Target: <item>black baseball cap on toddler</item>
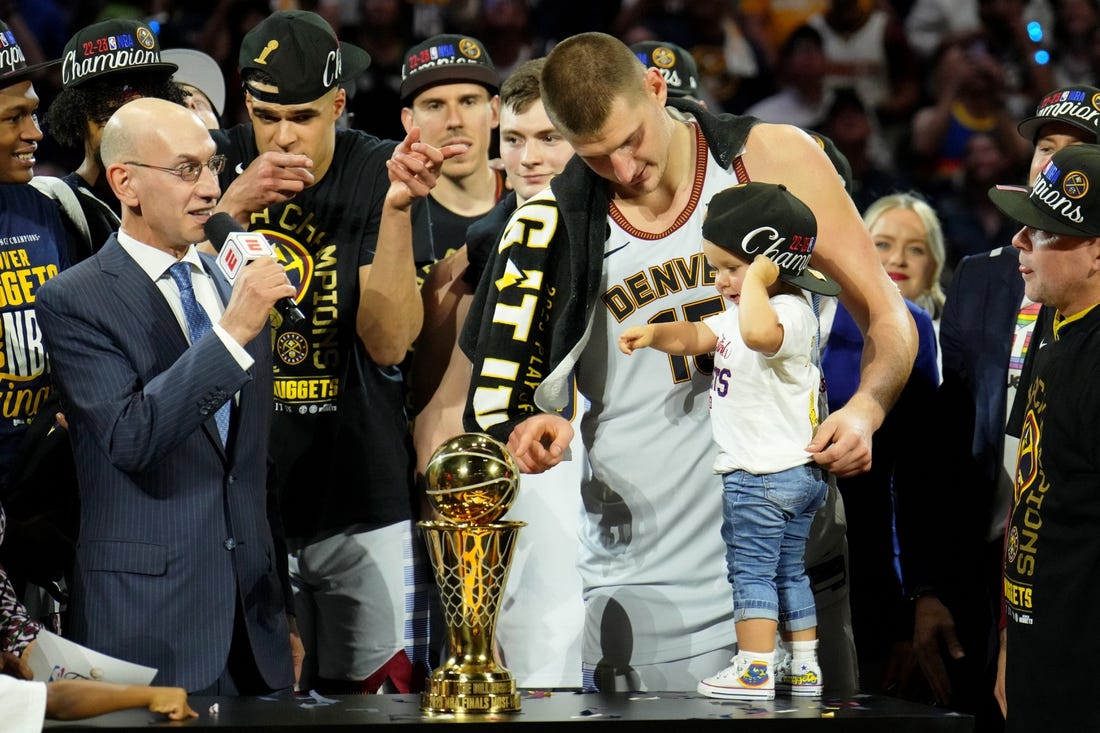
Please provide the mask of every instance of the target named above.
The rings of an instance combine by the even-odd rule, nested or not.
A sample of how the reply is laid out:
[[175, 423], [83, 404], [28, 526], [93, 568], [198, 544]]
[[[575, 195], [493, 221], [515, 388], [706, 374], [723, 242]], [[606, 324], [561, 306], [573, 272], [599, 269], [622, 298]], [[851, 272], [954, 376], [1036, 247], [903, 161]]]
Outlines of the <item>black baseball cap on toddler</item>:
[[354, 45], [340, 42], [331, 26], [319, 15], [310, 11], [288, 10], [274, 12], [250, 30], [242, 40], [238, 63], [242, 78], [247, 79], [246, 71], [254, 69], [266, 72], [273, 80], [277, 91], [265, 91], [246, 81], [243, 87], [256, 99], [269, 103], [291, 105], [308, 103], [320, 98], [339, 84], [355, 78], [369, 67], [370, 57], [366, 51]]
[[23, 51], [10, 28], [4, 22], [0, 20], [0, 87], [7, 87], [26, 80], [40, 70], [53, 66], [60, 63], [59, 59], [32, 65], [28, 65]]
[[806, 290], [829, 296], [839, 295], [840, 285], [808, 265], [818, 236], [816, 218], [809, 208], [783, 185], [758, 182], [748, 182], [725, 189], [712, 197], [702, 226], [704, 238], [749, 263], [758, 255], [763, 254], [773, 260], [779, 269], [779, 279]]
[[65, 46], [62, 58], [61, 78], [64, 89], [81, 86], [90, 81], [109, 76], [118, 76], [138, 72], [160, 73], [166, 79], [179, 69], [176, 64], [162, 61], [160, 44], [156, 35], [148, 24], [141, 21], [124, 18], [113, 18], [88, 25], [75, 33]]
[[500, 80], [489, 55], [483, 44], [475, 38], [459, 34], [440, 34], [427, 39], [409, 49], [402, 64], [400, 94], [403, 103], [407, 105], [418, 93], [431, 86], [447, 83], [476, 83], [485, 86], [492, 94], [496, 94], [499, 88]]
[[989, 190], [988, 196], [1003, 213], [1025, 226], [1064, 236], [1092, 238], [1100, 236], [1100, 191], [1092, 191], [1093, 184], [1100, 186], [1100, 145], [1092, 144], [1069, 145], [1055, 153], [1046, 164], [1030, 188], [1018, 186], [997, 186]]
[[659, 69], [668, 86], [668, 95], [674, 97], [697, 96], [700, 84], [697, 65], [691, 54], [679, 45], [662, 41], [643, 41], [632, 44], [630, 48], [646, 67]]
[[1054, 122], [1061, 122], [1075, 127], [1087, 133], [1092, 137], [1087, 142], [1100, 142], [1100, 89], [1086, 85], [1074, 85], [1060, 88], [1045, 96], [1038, 105], [1034, 115], [1026, 118], [1018, 124], [1018, 132], [1028, 140], [1035, 142], [1040, 129], [1045, 125]]

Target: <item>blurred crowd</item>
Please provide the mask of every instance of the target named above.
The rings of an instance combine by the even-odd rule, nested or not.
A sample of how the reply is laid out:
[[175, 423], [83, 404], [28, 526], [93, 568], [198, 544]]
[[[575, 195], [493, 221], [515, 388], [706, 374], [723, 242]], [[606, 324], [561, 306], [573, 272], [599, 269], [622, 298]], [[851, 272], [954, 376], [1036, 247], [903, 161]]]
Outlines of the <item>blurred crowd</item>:
[[[26, 50], [45, 59], [59, 57], [73, 31], [105, 17], [122, 16], [150, 20], [164, 49], [191, 48], [205, 52], [220, 64], [228, 89], [220, 122], [225, 128], [245, 119], [235, 55], [244, 33], [272, 10], [300, 7], [323, 14], [340, 37], [369, 51], [373, 63], [348, 89], [346, 124], [392, 140], [402, 137], [399, 86], [403, 50], [438, 33], [467, 33], [483, 40], [502, 78], [522, 62], [545, 54], [559, 40], [580, 31], [600, 30], [632, 43], [648, 39], [670, 41], [690, 51], [699, 68], [702, 99], [712, 108], [820, 130], [834, 139], [853, 167], [853, 196], [859, 209], [892, 191], [915, 190], [931, 202], [942, 219], [946, 241], [945, 285], [960, 257], [1007, 243], [1012, 227], [984, 196], [994, 181], [1023, 180], [1032, 148], [1015, 130], [1046, 91], [1062, 86], [1093, 83], [1100, 60], [1100, 11], [1096, 0], [807, 0], [779, 4], [761, 0], [702, 0], [686, 3], [675, 0], [611, 0], [577, 6], [557, 0], [227, 0], [61, 3], [54, 0], [12, 0], [2, 14], [23, 23], [39, 47]], [[74, 152], [57, 147], [48, 130], [39, 157], [41, 173], [72, 169]], [[37, 87], [45, 109], [61, 85], [58, 68]]]

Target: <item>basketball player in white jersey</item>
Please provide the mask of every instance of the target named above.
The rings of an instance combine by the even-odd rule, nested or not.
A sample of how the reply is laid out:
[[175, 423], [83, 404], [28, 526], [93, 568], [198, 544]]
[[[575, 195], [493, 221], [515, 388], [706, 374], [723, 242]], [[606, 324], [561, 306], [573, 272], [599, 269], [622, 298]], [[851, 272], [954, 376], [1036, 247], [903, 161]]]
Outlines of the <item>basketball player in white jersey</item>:
[[[716, 116], [687, 100], [671, 103], [690, 117], [683, 122], [666, 110], [667, 84], [658, 70], [644, 68], [622, 42], [601, 33], [584, 33], [561, 42], [549, 55], [541, 78], [547, 115], [579, 154], [550, 187], [518, 209], [499, 244], [492, 276], [483, 277], [472, 311], [486, 314], [479, 325], [468, 320], [462, 346], [475, 357], [465, 426], [507, 439], [524, 471], [538, 472], [558, 463], [572, 437], [572, 427], [554, 411], [566, 403], [571, 373], [590, 404], [581, 425], [590, 464], [581, 489], [585, 507], [580, 556], [587, 616], [584, 655], [588, 681], [601, 689], [695, 690], [698, 680], [729, 663], [734, 614], [725, 575], [721, 522], [721, 481], [711, 472], [715, 456], [705, 407], [712, 372], [710, 358], [630, 359], [616, 349], [617, 334], [629, 326], [671, 320], [697, 320], [724, 308], [701, 250], [704, 203], [715, 193], [747, 179], [784, 184], [813, 210], [820, 225], [814, 265], [836, 280], [870, 344], [859, 391], [846, 407], [824, 420], [808, 450], [819, 465], [842, 476], [863, 471], [870, 466], [870, 439], [907, 379], [916, 351], [915, 329], [896, 288], [877, 263], [869, 236], [822, 148], [800, 129], [727, 115]], [[843, 518], [833, 492], [812, 533], [806, 557], [819, 614], [823, 676], [832, 690], [852, 690], [855, 678], [845, 580]]]

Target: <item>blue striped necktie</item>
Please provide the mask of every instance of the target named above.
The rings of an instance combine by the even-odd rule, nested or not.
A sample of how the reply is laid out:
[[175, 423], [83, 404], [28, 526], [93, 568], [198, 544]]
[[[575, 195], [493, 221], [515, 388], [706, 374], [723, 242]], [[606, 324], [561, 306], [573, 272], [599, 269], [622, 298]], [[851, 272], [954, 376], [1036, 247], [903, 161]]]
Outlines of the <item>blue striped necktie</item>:
[[[191, 343], [196, 344], [200, 338], [212, 329], [210, 320], [205, 310], [197, 301], [193, 288], [191, 276], [191, 264], [182, 261], [174, 264], [169, 268], [169, 272], [179, 291], [183, 310], [186, 320]], [[215, 416], [218, 429], [223, 445], [227, 445], [231, 406], [228, 399], [217, 411]]]

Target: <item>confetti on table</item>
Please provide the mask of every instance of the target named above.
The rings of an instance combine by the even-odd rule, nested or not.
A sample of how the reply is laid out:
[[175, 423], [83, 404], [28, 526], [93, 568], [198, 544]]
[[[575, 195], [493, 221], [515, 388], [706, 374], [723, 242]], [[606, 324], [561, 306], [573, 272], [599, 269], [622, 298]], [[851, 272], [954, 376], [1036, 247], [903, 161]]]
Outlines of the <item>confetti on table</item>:
[[303, 696], [298, 698], [299, 702], [298, 708], [309, 708], [336, 704], [340, 701], [334, 699], [328, 698], [322, 695], [315, 690], [311, 690], [308, 696]]

